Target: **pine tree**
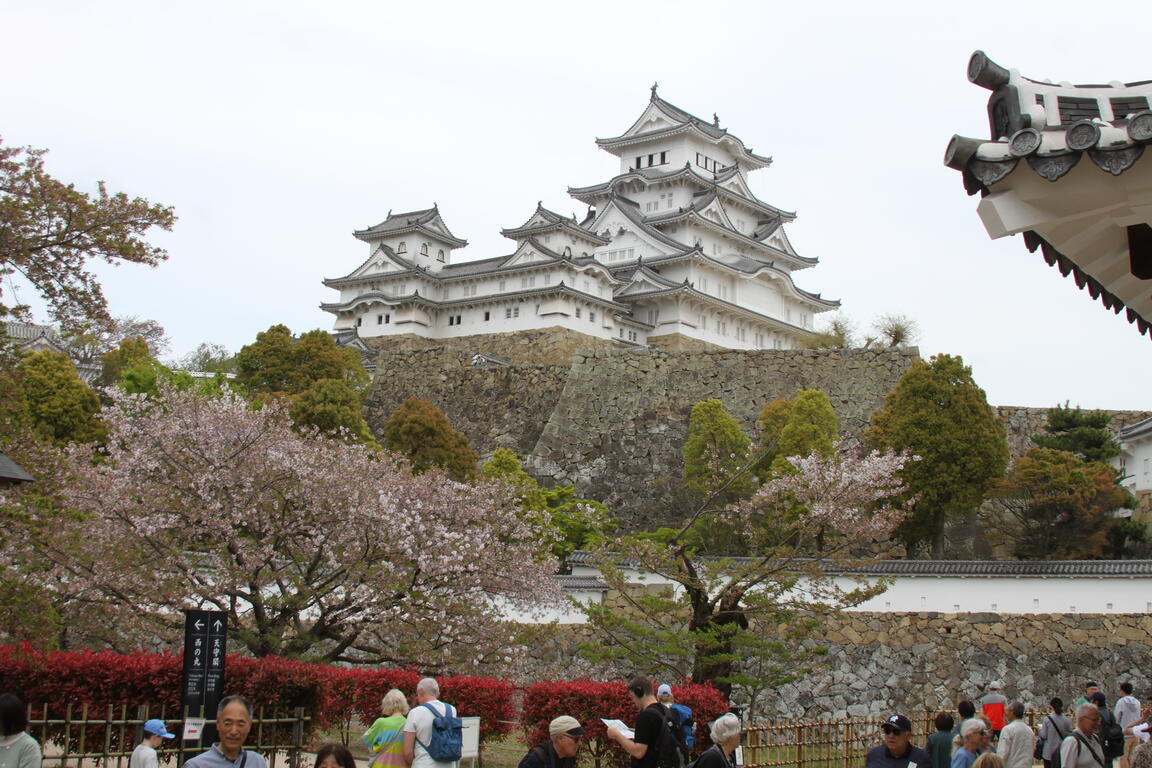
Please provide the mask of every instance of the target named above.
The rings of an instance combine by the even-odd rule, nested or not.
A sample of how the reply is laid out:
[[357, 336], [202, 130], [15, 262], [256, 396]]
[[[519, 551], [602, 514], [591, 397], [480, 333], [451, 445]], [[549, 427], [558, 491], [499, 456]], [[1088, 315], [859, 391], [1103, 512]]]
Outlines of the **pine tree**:
[[1112, 415], [1101, 411], [1084, 411], [1078, 406], [1072, 409], [1067, 404], [1048, 410], [1044, 432], [1033, 436], [1033, 441], [1040, 447], [1069, 452], [1089, 462], [1107, 462], [1120, 454], [1122, 450], [1109, 429]]
[[978, 508], [991, 484], [1003, 477], [1009, 459], [1004, 428], [960, 357], [936, 355], [927, 362], [916, 360], [887, 396], [883, 409], [875, 414], [865, 439], [873, 448], [906, 451], [921, 459], [904, 465], [901, 476], [915, 502], [909, 517], [897, 528], [896, 534], [911, 550], [930, 545], [934, 557], [942, 553], [945, 522]]
[[433, 404], [411, 396], [385, 422], [383, 429], [385, 447], [406, 457], [412, 465], [413, 471], [419, 473], [434, 467], [442, 467], [450, 477], [461, 482], [470, 482], [476, 479], [478, 456], [465, 435], [454, 429], [442, 411]]
[[39, 350], [25, 355], [16, 368], [16, 390], [22, 392], [28, 423], [40, 439], [59, 445], [75, 442], [83, 443], [103, 440], [106, 434], [106, 427], [96, 416], [101, 404], [96, 393], [80, 379], [72, 362], [66, 355], [49, 350]]
[[316, 427], [324, 436], [337, 437], [352, 442], [374, 445], [375, 441], [362, 414], [362, 400], [359, 394], [344, 381], [336, 379], [321, 379], [293, 399], [289, 407], [289, 415], [298, 427], [307, 426]]
[[753, 479], [750, 473], [738, 474], [746, 466], [750, 458], [751, 441], [738, 422], [727, 412], [719, 399], [709, 399], [697, 403], [691, 411], [687, 439], [683, 447], [684, 467], [683, 479], [685, 489], [703, 499], [714, 495], [713, 503], [721, 507], [748, 495], [753, 487]]

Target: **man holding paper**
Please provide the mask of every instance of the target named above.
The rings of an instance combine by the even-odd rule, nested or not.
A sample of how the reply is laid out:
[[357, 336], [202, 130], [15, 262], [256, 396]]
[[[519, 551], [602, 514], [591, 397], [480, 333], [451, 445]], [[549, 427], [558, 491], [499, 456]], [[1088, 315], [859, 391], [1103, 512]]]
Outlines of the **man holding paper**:
[[617, 742], [629, 754], [631, 768], [657, 768], [657, 745], [662, 731], [669, 716], [668, 711], [656, 699], [651, 679], [644, 677], [635, 677], [629, 682], [628, 689], [639, 712], [633, 737], [629, 737], [628, 733], [618, 725], [607, 728], [607, 737]]

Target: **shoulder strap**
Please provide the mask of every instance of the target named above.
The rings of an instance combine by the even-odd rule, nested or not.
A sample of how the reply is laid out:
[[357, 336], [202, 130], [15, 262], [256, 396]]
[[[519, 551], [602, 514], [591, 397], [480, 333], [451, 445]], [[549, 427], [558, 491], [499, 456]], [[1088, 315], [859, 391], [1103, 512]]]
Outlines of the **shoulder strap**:
[[247, 758], [247, 751], [242, 748], [241, 754], [241, 758], [239, 768], [244, 768]]
[[1098, 755], [1091, 745], [1089, 741], [1084, 738], [1081, 734], [1073, 732], [1073, 735], [1077, 740], [1078, 757], [1079, 755], [1081, 745], [1087, 746], [1094, 761], [1103, 768], [1106, 768], [1105, 763], [1102, 756]]

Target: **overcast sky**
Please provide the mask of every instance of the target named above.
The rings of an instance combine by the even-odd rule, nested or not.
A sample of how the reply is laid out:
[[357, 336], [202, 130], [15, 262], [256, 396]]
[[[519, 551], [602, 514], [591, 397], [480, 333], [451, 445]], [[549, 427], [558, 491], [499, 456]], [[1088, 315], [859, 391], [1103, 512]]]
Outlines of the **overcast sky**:
[[616, 173], [618, 159], [596, 148], [593, 138], [620, 135], [645, 108], [653, 81], [670, 102], [726, 127], [774, 164], [751, 175], [752, 190], [769, 203], [799, 213], [788, 234], [799, 252], [822, 263], [795, 275], [798, 286], [843, 301], [843, 313], [863, 329], [881, 313], [904, 313], [919, 322], [921, 354], [962, 354], [993, 404], [1049, 406], [1066, 400], [1092, 408], [1152, 409], [1152, 342], [1028, 251], [1019, 237], [990, 241], [958, 174], [941, 163], [952, 134], [987, 137], [986, 91], [966, 82], [966, 60], [975, 49], [1029, 77], [1087, 83], [1152, 79], [1147, 47], [1123, 30], [1147, 29], [1152, 5], [1113, 3], [1101, 15], [1077, 2], [1049, 2], [1029, 7], [1000, 3], [555, 2], [417, 3], [359, 2], [38, 2], [6, 3], [0, 131], [5, 143], [47, 148], [49, 172], [88, 191], [102, 178], [114, 189], [176, 206], [175, 231], [153, 236], [171, 255], [159, 268], [126, 267], [100, 270], [113, 314], [154, 318], [168, 330], [177, 356], [208, 340], [237, 350], [275, 322], [298, 332], [332, 324], [317, 304], [337, 297], [320, 280], [349, 273], [368, 253], [350, 232], [435, 201], [455, 234], [471, 241], [461, 260], [511, 253], [499, 229], [523, 223], [538, 202], [563, 213], [586, 211], [565, 189], [605, 181]]

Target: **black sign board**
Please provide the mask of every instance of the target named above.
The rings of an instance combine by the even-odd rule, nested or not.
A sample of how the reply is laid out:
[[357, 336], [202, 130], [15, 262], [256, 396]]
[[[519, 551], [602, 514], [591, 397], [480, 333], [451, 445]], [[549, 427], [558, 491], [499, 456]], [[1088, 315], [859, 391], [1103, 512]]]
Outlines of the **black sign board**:
[[[227, 630], [226, 616], [225, 612], [211, 611], [186, 610], [184, 639], [182, 703], [188, 716], [215, 719], [217, 706], [222, 696]], [[210, 744], [215, 741], [216, 729], [210, 726], [205, 728], [203, 740]]]

